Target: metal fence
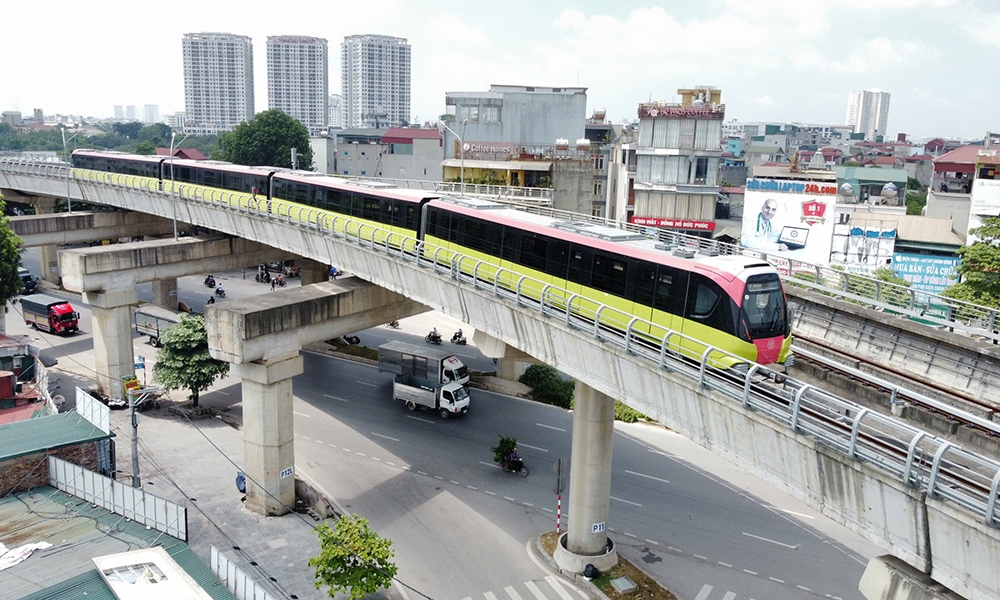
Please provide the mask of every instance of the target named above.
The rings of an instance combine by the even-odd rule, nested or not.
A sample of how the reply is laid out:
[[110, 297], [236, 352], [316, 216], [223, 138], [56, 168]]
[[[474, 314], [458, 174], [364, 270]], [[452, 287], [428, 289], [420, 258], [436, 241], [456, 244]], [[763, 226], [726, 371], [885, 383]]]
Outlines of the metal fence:
[[123, 516], [184, 541], [187, 541], [187, 519], [186, 508], [124, 484], [53, 456], [48, 456], [48, 463], [50, 485], [71, 495], [84, 499], [109, 511]]
[[[451, 279], [512, 302], [529, 311], [538, 312], [575, 329], [584, 330], [597, 340], [614, 344], [662, 369], [697, 381], [702, 388], [723, 394], [747, 409], [764, 414], [797, 433], [812, 436], [851, 459], [865, 461], [914, 488], [963, 507], [994, 528], [1000, 526], [997, 503], [1000, 486], [1000, 462], [979, 455], [891, 417], [879, 414], [841, 397], [790, 378], [780, 387], [760, 378], [768, 369], [682, 334], [554, 286], [494, 265], [347, 217], [280, 200], [256, 201], [247, 194], [180, 184], [163, 191], [156, 180], [143, 177], [77, 170], [76, 180], [163, 196], [172, 193], [185, 202], [204, 203], [259, 218], [275, 219], [350, 243], [370, 252], [386, 254], [444, 279]], [[27, 165], [32, 174], [46, 175], [47, 166]], [[686, 236], [677, 243], [689, 245]]]
[[210, 551], [210, 567], [213, 572], [226, 587], [231, 592], [240, 600], [275, 600], [272, 596], [260, 585], [239, 569], [235, 562], [231, 561], [213, 545]]

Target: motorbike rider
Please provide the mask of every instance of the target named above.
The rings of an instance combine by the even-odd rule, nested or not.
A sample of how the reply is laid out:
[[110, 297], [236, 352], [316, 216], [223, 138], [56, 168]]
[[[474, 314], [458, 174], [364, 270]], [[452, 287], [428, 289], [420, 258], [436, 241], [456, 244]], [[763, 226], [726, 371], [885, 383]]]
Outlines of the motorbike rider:
[[521, 460], [518, 454], [516, 445], [511, 450], [506, 459], [507, 465], [512, 470], [518, 470], [521, 464]]
[[216, 283], [213, 275], [209, 274], [206, 278], [204, 282], [205, 284], [206, 285], [210, 287], [214, 287]]
[[431, 339], [435, 339], [439, 338], [439, 335], [437, 331], [436, 327], [433, 327], [429, 334], [429, 335]]
[[460, 328], [453, 336], [452, 341], [455, 341], [460, 340], [464, 337], [462, 329]]
[[225, 297], [225, 290], [224, 290], [222, 285], [220, 284], [217, 288], [215, 294], [221, 297]]
[[214, 296], [210, 296], [206, 304], [213, 304], [215, 303], [215, 299]]

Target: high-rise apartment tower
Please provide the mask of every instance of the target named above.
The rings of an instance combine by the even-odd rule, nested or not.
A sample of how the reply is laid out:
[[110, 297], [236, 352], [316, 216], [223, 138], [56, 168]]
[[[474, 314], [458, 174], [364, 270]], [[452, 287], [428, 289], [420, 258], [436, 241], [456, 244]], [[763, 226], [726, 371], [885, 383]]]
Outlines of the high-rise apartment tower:
[[270, 109], [279, 109], [300, 121], [308, 129], [311, 137], [327, 130], [329, 89], [328, 76], [328, 45], [326, 39], [298, 36], [275, 36], [267, 38], [268, 105]]
[[877, 135], [886, 135], [890, 97], [889, 93], [878, 91], [852, 91], [849, 96], [846, 120], [846, 125], [853, 125], [855, 133], [865, 133], [865, 140], [874, 140]]
[[238, 123], [251, 119], [254, 114], [254, 92], [252, 43], [250, 37], [221, 33], [193, 33], [184, 35], [182, 43], [183, 48], [185, 111], [188, 121], [183, 131], [196, 135], [212, 134], [233, 129]]
[[393, 124], [410, 121], [411, 73], [411, 51], [406, 39], [386, 36], [366, 34], [345, 37], [342, 47], [342, 93], [344, 97], [346, 127], [359, 127], [366, 122]]

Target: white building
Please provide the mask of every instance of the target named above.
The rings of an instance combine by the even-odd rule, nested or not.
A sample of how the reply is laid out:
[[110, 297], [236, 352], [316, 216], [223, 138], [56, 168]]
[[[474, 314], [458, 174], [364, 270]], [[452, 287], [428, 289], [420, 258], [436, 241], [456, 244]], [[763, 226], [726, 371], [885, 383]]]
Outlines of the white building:
[[327, 39], [297, 36], [273, 36], [267, 38], [268, 105], [270, 109], [280, 109], [301, 122], [308, 130], [310, 135], [314, 136], [327, 130], [329, 89]]
[[345, 114], [344, 97], [339, 94], [332, 94], [329, 96], [328, 109], [328, 124], [330, 128], [345, 128]]
[[887, 135], [887, 124], [890, 101], [890, 94], [885, 92], [863, 90], [865, 91], [854, 91], [849, 94], [846, 124], [853, 126], [855, 132], [864, 133], [866, 140], [873, 141], [877, 135]]
[[165, 120], [166, 124], [174, 131], [183, 131], [186, 120], [186, 113], [182, 112], [178, 112], [170, 115], [166, 115]]
[[185, 125], [184, 132], [196, 135], [214, 134], [231, 129], [241, 122], [251, 119], [255, 113], [254, 106], [253, 58], [252, 43], [250, 37], [221, 33], [195, 33], [184, 35], [182, 43], [183, 48], [185, 111], [188, 121]]
[[130, 122], [138, 120], [138, 117], [135, 105], [128, 105], [125, 109], [125, 119]]
[[145, 124], [150, 124], [160, 122], [160, 117], [158, 105], [145, 104], [143, 108], [142, 117], [142, 122]]
[[411, 50], [406, 39], [386, 36], [366, 34], [345, 37], [342, 47], [342, 90], [345, 100], [346, 127], [358, 127], [375, 115], [385, 115], [390, 124], [410, 122], [411, 79]]
[[123, 121], [125, 118], [124, 105], [114, 105], [114, 119], [117, 121]]

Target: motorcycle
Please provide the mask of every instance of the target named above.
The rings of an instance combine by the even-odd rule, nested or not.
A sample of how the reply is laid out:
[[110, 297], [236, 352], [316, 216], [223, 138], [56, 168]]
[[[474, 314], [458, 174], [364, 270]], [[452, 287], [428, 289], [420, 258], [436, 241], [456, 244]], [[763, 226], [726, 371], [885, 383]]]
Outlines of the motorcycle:
[[221, 298], [225, 298], [226, 297], [226, 293], [224, 289], [221, 287], [219, 287], [215, 289], [215, 295]]
[[276, 283], [278, 287], [286, 287], [287, 283], [283, 278], [276, 279]]
[[452, 337], [450, 341], [454, 344], [461, 345], [466, 345], [467, 341], [466, 337], [459, 332], [455, 332]]
[[387, 327], [391, 328], [392, 329], [399, 329], [400, 325], [398, 320], [393, 320], [388, 323], [387, 322]]
[[442, 341], [441, 335], [436, 333], [430, 332], [425, 337], [425, 342], [440, 345]]
[[517, 473], [523, 477], [527, 477], [529, 473], [528, 469], [520, 458], [518, 458], [511, 461], [502, 461], [499, 463], [501, 468], [504, 472]]
[[255, 276], [255, 281], [259, 283], [264, 283], [266, 284], [270, 282], [270, 274], [265, 272], [258, 272]]
[[215, 277], [210, 276], [206, 277], [203, 283], [206, 287], [211, 288], [215, 288], [216, 286], [216, 282], [214, 278]]
[[351, 345], [357, 345], [360, 343], [360, 339], [358, 336], [348, 335], [343, 336], [344, 341]]

